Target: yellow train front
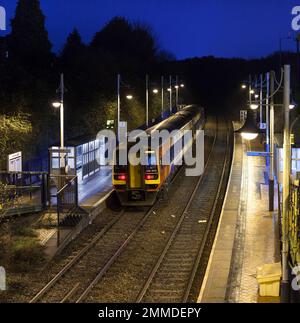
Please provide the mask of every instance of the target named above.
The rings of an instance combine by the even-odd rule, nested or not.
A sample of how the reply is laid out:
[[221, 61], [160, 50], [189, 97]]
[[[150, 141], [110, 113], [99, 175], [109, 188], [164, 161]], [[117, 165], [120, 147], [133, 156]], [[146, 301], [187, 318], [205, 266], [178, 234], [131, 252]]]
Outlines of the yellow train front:
[[[170, 141], [162, 146], [162, 144], [154, 150], [149, 147], [145, 152], [147, 159], [146, 165], [135, 165], [129, 164], [125, 166], [116, 164], [117, 158], [115, 158], [115, 164], [112, 175], [112, 183], [122, 206], [152, 206], [163, 191], [167, 189], [170, 182], [176, 171], [177, 167], [175, 164], [176, 159], [188, 147], [182, 147], [182, 151], [175, 156], [174, 151], [175, 139], [171, 137]], [[186, 130], [191, 130], [196, 134], [196, 130], [203, 129], [204, 125], [204, 113], [203, 108], [193, 105], [184, 108], [167, 119], [152, 127], [146, 130], [148, 136], [150, 137], [152, 132], [166, 130], [170, 133], [176, 129], [182, 134]], [[162, 163], [163, 157], [163, 153], [170, 153], [170, 164], [166, 165]], [[189, 145], [194, 144], [190, 141]], [[128, 151], [131, 149], [129, 145]]]

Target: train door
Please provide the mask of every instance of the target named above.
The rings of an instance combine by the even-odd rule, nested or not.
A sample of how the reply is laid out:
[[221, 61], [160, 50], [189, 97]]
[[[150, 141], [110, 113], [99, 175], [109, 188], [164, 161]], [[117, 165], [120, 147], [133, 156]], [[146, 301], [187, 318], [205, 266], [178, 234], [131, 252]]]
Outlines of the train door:
[[[143, 176], [142, 172], [142, 168], [140, 164], [136, 165], [137, 166], [133, 165], [129, 162], [129, 180], [128, 185], [129, 183], [129, 189], [133, 190], [142, 188], [142, 176]], [[128, 162], [130, 159], [128, 154], [128, 156]], [[137, 155], [137, 159], [138, 158], [141, 156]]]
[[130, 181], [129, 180], [130, 189], [134, 189], [141, 188], [142, 184], [142, 178], [141, 169], [141, 165], [139, 165], [135, 166], [130, 164], [129, 170], [130, 172], [130, 177], [129, 175]]

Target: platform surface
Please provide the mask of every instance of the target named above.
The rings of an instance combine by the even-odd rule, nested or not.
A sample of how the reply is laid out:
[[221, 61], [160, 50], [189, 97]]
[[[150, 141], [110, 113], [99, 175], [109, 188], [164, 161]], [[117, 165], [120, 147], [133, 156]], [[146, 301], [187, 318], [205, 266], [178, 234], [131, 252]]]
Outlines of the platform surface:
[[227, 192], [215, 240], [198, 300], [199, 303], [222, 303], [227, 302], [240, 303], [273, 302], [277, 299], [262, 299], [258, 297], [258, 284], [256, 278], [256, 268], [264, 264], [278, 261], [276, 252], [278, 240], [276, 220], [276, 212], [268, 212], [268, 190], [266, 158], [259, 156], [247, 156], [247, 151], [253, 150], [258, 151], [263, 149], [259, 142], [252, 144], [242, 140], [240, 135], [236, 133], [234, 156]]
[[[104, 207], [105, 201], [112, 191], [113, 190], [111, 176], [111, 168], [107, 167], [103, 167], [100, 172], [99, 172], [84, 182], [80, 182], [78, 186], [79, 202], [79, 206], [87, 212], [90, 217], [95, 213], [99, 214]], [[71, 234], [78, 230], [77, 227], [61, 228], [57, 228], [49, 227], [49, 230], [45, 229], [39, 233], [39, 237], [42, 245], [44, 245], [45, 249], [45, 253], [50, 259], [56, 254], [60, 247], [62, 243], [64, 243], [67, 238], [68, 240]], [[56, 213], [51, 214], [51, 218], [56, 222]], [[49, 216], [45, 213], [45, 217]]]

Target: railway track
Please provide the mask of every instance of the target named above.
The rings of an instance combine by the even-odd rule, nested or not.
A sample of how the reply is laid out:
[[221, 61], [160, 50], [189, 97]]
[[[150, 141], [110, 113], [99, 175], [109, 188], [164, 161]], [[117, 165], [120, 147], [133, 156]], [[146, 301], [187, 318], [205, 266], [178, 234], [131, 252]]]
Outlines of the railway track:
[[140, 291], [138, 296], [135, 302], [176, 302], [180, 303], [188, 301], [198, 267], [205, 247], [217, 206], [220, 200], [220, 193], [223, 185], [227, 167], [229, 166], [230, 156], [229, 130], [222, 129], [218, 131], [218, 137], [215, 142], [206, 165], [204, 174], [198, 181], [180, 217], [178, 222], [159, 257], [155, 263], [144, 285]]
[[[201, 178], [184, 178], [180, 185], [177, 209], [181, 216], [174, 216], [170, 224], [170, 235], [164, 234], [163, 239], [159, 236], [151, 241], [151, 247], [159, 256], [156, 262], [154, 257], [150, 258], [145, 250], [145, 254], [140, 254], [141, 264], [145, 260], [143, 267], [147, 270], [147, 277], [143, 274], [139, 282], [132, 285], [132, 297], [122, 301], [186, 301], [198, 266], [205, 243], [216, 202], [222, 184], [216, 185], [217, 174], [214, 180], [207, 174], [215, 170], [216, 174], [225, 173], [225, 167], [219, 167], [226, 159], [220, 158], [228, 142], [228, 136], [222, 137], [219, 130], [215, 135], [213, 144], [206, 162], [205, 172]], [[145, 240], [145, 231], [152, 226], [157, 219], [156, 213], [159, 212], [159, 202], [146, 212], [129, 212], [124, 210], [114, 219], [109, 223], [74, 257], [62, 269], [49, 283], [42, 288], [30, 302], [60, 302], [107, 301], [116, 301], [105, 297], [105, 293], [101, 293], [102, 297], [95, 297], [95, 291], [99, 290], [103, 280], [112, 281], [116, 284], [118, 276], [114, 276], [114, 269], [121, 272], [127, 262], [125, 253], [130, 249], [136, 250], [136, 246], [141, 247], [141, 239]], [[176, 182], [183, 174], [182, 168], [172, 181]], [[201, 189], [210, 195], [209, 201], [205, 200], [204, 194]], [[199, 216], [199, 205], [202, 209], [204, 204], [208, 204]], [[213, 202], [211, 196], [216, 196]], [[213, 161], [218, 161], [214, 166]], [[201, 193], [199, 198], [197, 193]]]
[[[172, 198], [165, 206], [168, 216], [159, 215], [167, 222], [171, 222], [169, 216], [174, 217], [168, 232], [159, 232], [157, 224], [158, 220], [154, 218], [149, 219], [145, 225], [142, 232], [135, 237], [130, 246], [118, 260], [107, 273], [105, 280], [96, 285], [86, 300], [88, 302], [127, 302], [142, 301], [144, 296], [140, 290], [146, 281], [151, 282], [164, 259], [174, 237], [174, 226], [176, 232], [183, 224], [183, 220], [190, 209], [202, 181], [206, 181], [204, 174], [201, 178], [189, 177], [184, 176], [176, 189], [177, 196]], [[205, 173], [211, 170], [211, 164], [215, 158], [219, 158], [215, 152], [216, 149], [221, 149], [223, 154], [223, 147], [226, 151], [227, 135], [227, 130], [225, 136], [219, 135], [220, 139], [215, 135], [214, 142], [209, 154], [210, 157], [206, 160], [206, 168]], [[168, 274], [172, 276], [175, 280], [178, 279], [178, 268], [168, 269]], [[180, 256], [190, 248], [191, 240], [188, 244], [182, 245], [178, 262], [182, 262]], [[177, 299], [170, 299], [170, 297], [163, 297], [157, 301], [162, 302], [177, 301]], [[189, 222], [193, 227], [201, 225], [198, 220], [193, 219]], [[216, 168], [224, 169], [220, 166], [224, 160], [221, 157], [218, 161]], [[157, 265], [155, 262], [157, 250], [161, 250], [158, 256], [159, 260]], [[162, 208], [161, 204], [156, 211], [159, 214]], [[160, 236], [161, 233], [166, 235], [166, 239]], [[170, 289], [175, 289], [176, 282]], [[144, 301], [150, 302], [154, 300], [148, 299]], [[163, 290], [160, 286], [159, 291]], [[194, 240], [192, 235], [192, 244]], [[144, 276], [147, 271], [147, 277]], [[165, 244], [168, 246], [164, 249]], [[149, 286], [144, 290], [147, 291]], [[151, 273], [148, 279], [149, 272]], [[214, 188], [216, 187], [214, 182]]]
[[[71, 301], [79, 294], [80, 295], [86, 291], [91, 281], [98, 272], [100, 267], [103, 270], [112, 260], [111, 255], [116, 253], [121, 247], [125, 246], [129, 243], [136, 231], [144, 222], [151, 213], [152, 208], [145, 213], [143, 212], [136, 213], [128, 212], [124, 209], [120, 212], [118, 216], [111, 221], [90, 241], [73, 257], [66, 264], [30, 301], [30, 303], [43, 302], [59, 302], [63, 303]], [[127, 237], [125, 232], [131, 232]], [[99, 265], [99, 259], [103, 262]]]
[[[126, 248], [137, 232], [142, 228], [144, 224], [154, 211], [157, 203], [145, 212], [126, 212], [126, 208], [120, 212], [118, 216], [111, 221], [74, 256], [70, 258], [60, 271], [31, 299], [29, 303], [46, 302], [61, 302], [59, 303], [74, 302], [79, 303], [86, 297], [91, 290], [104, 275], [113, 263]], [[172, 180], [174, 183], [184, 169], [180, 169]], [[103, 259], [99, 266], [99, 259]], [[86, 270], [92, 266], [93, 270]], [[85, 274], [89, 271], [89, 275]]]

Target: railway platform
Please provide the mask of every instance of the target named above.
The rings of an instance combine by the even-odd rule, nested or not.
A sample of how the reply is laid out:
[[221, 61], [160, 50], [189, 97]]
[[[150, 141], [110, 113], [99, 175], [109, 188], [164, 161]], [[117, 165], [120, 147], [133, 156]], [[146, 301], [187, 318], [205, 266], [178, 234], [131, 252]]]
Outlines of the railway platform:
[[247, 156], [247, 151], [263, 151], [263, 147], [259, 142], [251, 143], [244, 141], [239, 134], [235, 135], [234, 157], [229, 181], [217, 232], [198, 299], [198, 303], [247, 303], [270, 302], [279, 302], [279, 298], [260, 298], [258, 292], [259, 288], [256, 277], [257, 267], [270, 263], [279, 262], [279, 239], [277, 229], [277, 212], [268, 212], [268, 190], [266, 158], [258, 156]]
[[[95, 217], [99, 215], [105, 207], [106, 200], [112, 191], [111, 176], [111, 169], [106, 169], [100, 172], [95, 177], [84, 184], [79, 185], [79, 205], [82, 210], [86, 212], [86, 213], [82, 220], [74, 227], [59, 227], [40, 230], [39, 235], [39, 239], [44, 247], [46, 256], [50, 259], [62, 251], [66, 245], [76, 237], [87, 225], [93, 221]], [[51, 214], [45, 214], [44, 217], [51, 219], [55, 222], [57, 217], [56, 212]]]

